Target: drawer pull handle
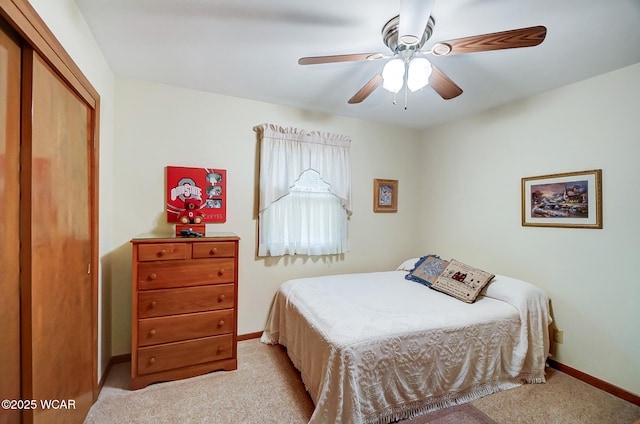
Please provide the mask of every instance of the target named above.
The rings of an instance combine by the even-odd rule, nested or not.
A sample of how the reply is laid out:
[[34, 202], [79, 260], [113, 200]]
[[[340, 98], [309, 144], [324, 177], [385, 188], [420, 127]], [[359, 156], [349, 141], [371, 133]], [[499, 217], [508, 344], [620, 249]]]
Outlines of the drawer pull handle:
[[224, 350], [222, 346], [218, 346], [216, 352], [217, 354], [221, 354]]
[[151, 329], [149, 332], [150, 337], [151, 336], [154, 336], [156, 334], [156, 330], [155, 329]]
[[217, 248], [212, 248], [209, 252], [210, 255], [215, 255], [217, 252]]
[[218, 327], [223, 327], [225, 323], [225, 321], [224, 320], [220, 320], [218, 324]]
[[218, 301], [221, 302], [225, 299], [225, 295], [223, 294], [222, 294], [218, 297]]
[[150, 306], [152, 308], [156, 308], [154, 307], [158, 304], [157, 303], [154, 299], [154, 301], [151, 301]]
[[148, 362], [149, 362], [150, 366], [151, 365], [155, 364], [156, 360], [156, 358], [155, 357], [151, 357]]
[[223, 268], [222, 268], [218, 271], [219, 275], [221, 275], [225, 273], [225, 269]]
[[155, 273], [153, 273], [149, 275], [149, 277], [151, 280], [155, 280], [157, 278], [157, 274]]
[[164, 249], [163, 249], [158, 252], [158, 256], [162, 257], [163, 256], [168, 252]]

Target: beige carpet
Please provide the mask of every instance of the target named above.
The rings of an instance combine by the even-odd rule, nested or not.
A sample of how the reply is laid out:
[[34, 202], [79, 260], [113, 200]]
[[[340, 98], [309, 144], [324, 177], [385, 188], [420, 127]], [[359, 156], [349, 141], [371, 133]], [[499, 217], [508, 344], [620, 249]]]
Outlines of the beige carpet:
[[[255, 423], [306, 424], [313, 411], [313, 404], [305, 391], [298, 374], [281, 347], [265, 345], [255, 339], [241, 342], [238, 346], [239, 369], [231, 372], [216, 372], [186, 380], [155, 384], [136, 391], [128, 391], [130, 363], [114, 366], [97, 401], [91, 409], [85, 423], [91, 424], [135, 423], [146, 424], [198, 423], [233, 424]], [[550, 424], [630, 424], [640, 418], [640, 407], [601, 391], [556, 370], [548, 369], [547, 384], [529, 385], [487, 396], [466, 404], [403, 421], [399, 424], [447, 424], [451, 423], [482, 424], [496, 423], [501, 424], [533, 423]]]

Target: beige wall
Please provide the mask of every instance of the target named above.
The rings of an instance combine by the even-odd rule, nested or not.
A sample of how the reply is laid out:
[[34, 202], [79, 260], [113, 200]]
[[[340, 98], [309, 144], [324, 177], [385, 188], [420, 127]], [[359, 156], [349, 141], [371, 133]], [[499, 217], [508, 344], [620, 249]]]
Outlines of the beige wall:
[[[610, 73], [426, 131], [423, 135], [422, 158], [424, 169], [420, 204], [422, 244], [424, 251], [438, 253], [447, 258], [454, 258], [493, 272], [522, 278], [544, 288], [551, 298], [555, 325], [564, 331], [564, 343], [553, 347], [558, 361], [640, 395], [640, 285], [636, 266], [640, 256], [640, 165], [640, 64]], [[604, 226], [603, 230], [521, 227], [521, 178], [540, 175], [602, 168], [603, 178], [603, 211]]]
[[[165, 189], [164, 176], [166, 166], [213, 167], [227, 169], [227, 222], [223, 224], [207, 224], [207, 231], [230, 231], [240, 236], [239, 285], [239, 333], [244, 334], [262, 331], [272, 301], [278, 286], [287, 279], [310, 275], [392, 269], [405, 259], [417, 253], [418, 240], [412, 236], [418, 217], [416, 192], [419, 186], [418, 169], [419, 132], [257, 102], [141, 81], [118, 79], [116, 93], [116, 141], [114, 153], [114, 193], [113, 250], [109, 262], [113, 264], [113, 355], [130, 352], [130, 306], [131, 250], [129, 241], [138, 234], [157, 230], [171, 231], [164, 210]], [[264, 122], [343, 134], [351, 137], [353, 212], [349, 222], [350, 252], [340, 257], [290, 257], [266, 259], [256, 257], [256, 194], [258, 167], [257, 137], [253, 127]], [[374, 178], [399, 179], [399, 212], [395, 214], [376, 214], [372, 212]]]

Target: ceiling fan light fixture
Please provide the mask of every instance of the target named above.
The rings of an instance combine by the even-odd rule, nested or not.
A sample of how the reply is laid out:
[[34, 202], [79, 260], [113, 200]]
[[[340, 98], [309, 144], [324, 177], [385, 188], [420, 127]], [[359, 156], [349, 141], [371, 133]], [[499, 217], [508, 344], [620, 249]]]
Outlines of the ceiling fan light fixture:
[[432, 72], [432, 67], [430, 62], [425, 58], [414, 58], [409, 63], [407, 73], [407, 86], [410, 91], [414, 92], [428, 85], [430, 76]]
[[405, 66], [404, 62], [401, 58], [396, 58], [391, 60], [386, 63], [382, 71], [383, 84], [383, 88], [389, 91], [394, 93], [398, 93], [402, 88], [404, 82]]

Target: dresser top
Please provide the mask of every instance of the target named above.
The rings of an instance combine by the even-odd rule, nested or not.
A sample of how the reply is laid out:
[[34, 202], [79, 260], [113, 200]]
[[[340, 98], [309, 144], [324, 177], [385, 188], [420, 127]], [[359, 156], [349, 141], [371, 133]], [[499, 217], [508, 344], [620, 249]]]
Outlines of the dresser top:
[[165, 242], [188, 241], [198, 242], [199, 241], [220, 241], [224, 239], [229, 240], [239, 240], [239, 237], [235, 233], [229, 232], [209, 232], [203, 237], [182, 237], [167, 233], [146, 233], [138, 235], [131, 240], [133, 242]]

